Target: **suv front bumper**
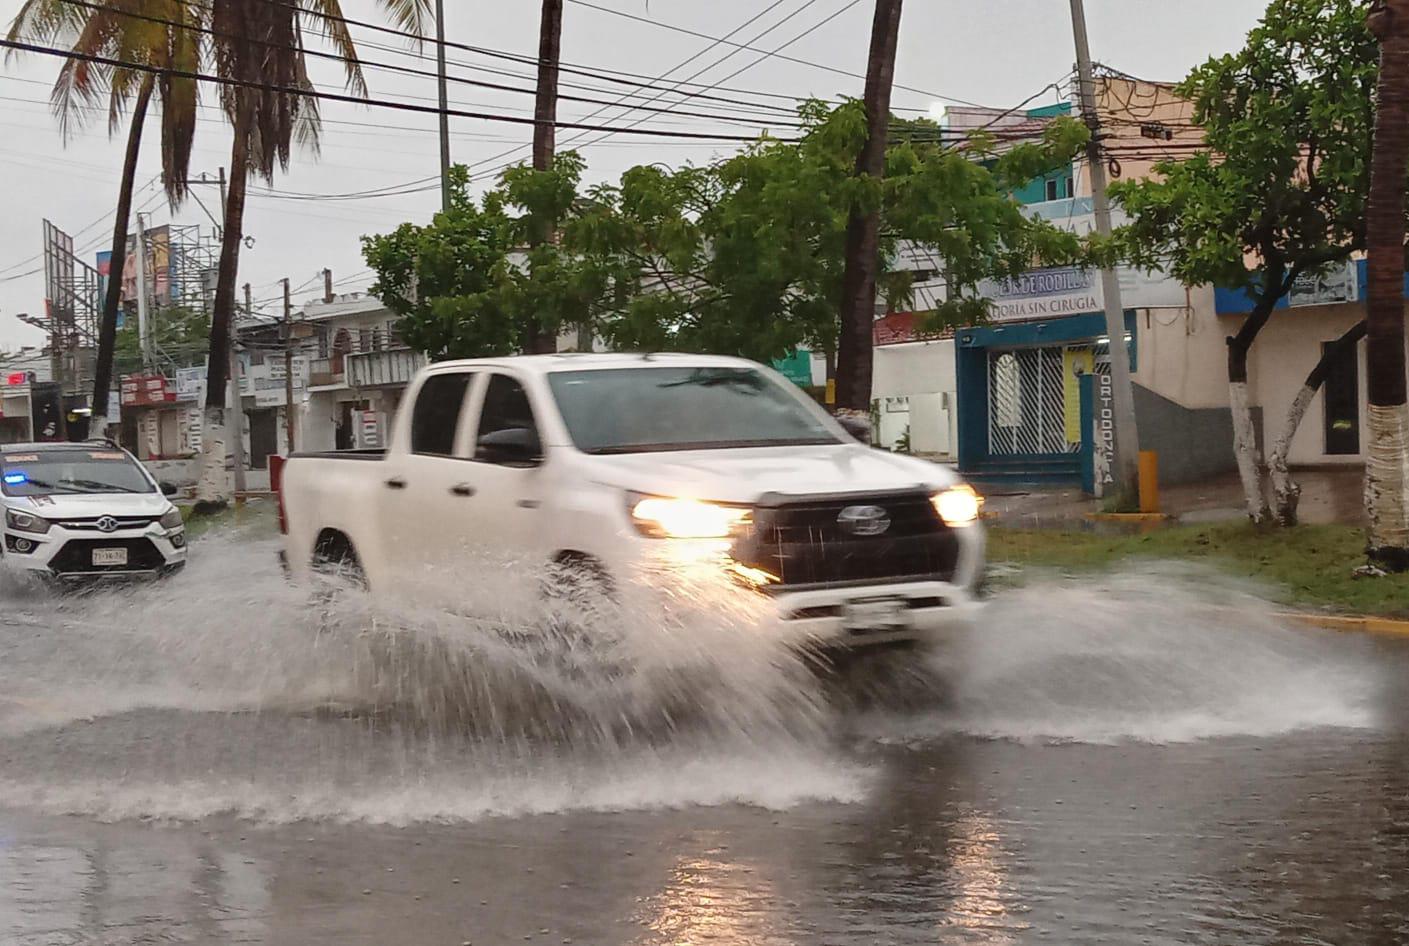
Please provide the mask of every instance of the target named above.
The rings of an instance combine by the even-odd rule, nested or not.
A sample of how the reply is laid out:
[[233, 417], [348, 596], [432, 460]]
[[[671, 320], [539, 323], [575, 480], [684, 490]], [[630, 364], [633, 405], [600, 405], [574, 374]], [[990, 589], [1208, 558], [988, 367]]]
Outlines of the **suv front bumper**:
[[[0, 561], [9, 570], [65, 580], [80, 580], [100, 578], [150, 578], [169, 574], [184, 568], [188, 555], [184, 528], [167, 532], [157, 524], [103, 533], [88, 529], [72, 529], [56, 523], [43, 535], [4, 529]], [[126, 556], [114, 554], [120, 548]]]

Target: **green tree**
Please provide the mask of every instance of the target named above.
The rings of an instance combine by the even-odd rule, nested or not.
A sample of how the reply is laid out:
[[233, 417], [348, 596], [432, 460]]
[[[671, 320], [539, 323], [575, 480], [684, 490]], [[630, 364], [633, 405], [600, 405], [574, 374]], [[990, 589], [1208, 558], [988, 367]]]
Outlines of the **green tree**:
[[[157, 353], [178, 367], [193, 367], [201, 364], [206, 356], [210, 319], [203, 311], [182, 306], [171, 306], [158, 309], [151, 313], [153, 346]], [[136, 318], [129, 315], [115, 333], [114, 358], [115, 370], [120, 373], [137, 373], [143, 369], [141, 345]]]
[[[96, 65], [80, 59], [66, 59], [52, 93], [53, 106], [64, 134], [84, 123], [106, 98], [109, 133], [115, 135], [129, 106], [132, 110], [114, 220], [110, 264], [116, 277], [109, 280], [100, 321], [91, 428], [96, 435], [104, 432], [113, 371], [114, 347], [136, 170], [149, 104], [155, 93], [160, 103], [162, 124], [162, 175], [167, 195], [178, 206], [186, 194], [186, 178], [193, 142], [199, 93], [195, 80], [133, 68]], [[187, 72], [199, 71], [201, 34], [193, 28], [201, 11], [185, 0], [115, 0], [103, 3], [76, 3], [69, 0], [25, 0], [10, 28], [9, 39], [68, 45], [74, 53]]]
[[[316, 152], [320, 125], [317, 99], [305, 95], [314, 88], [307, 69], [305, 50], [313, 33], [327, 41], [343, 60], [347, 86], [357, 95], [367, 93], [357, 49], [337, 0], [214, 0], [209, 7], [209, 39], [214, 72], [228, 83], [221, 86], [220, 103], [233, 129], [229, 187], [226, 196], [223, 232], [210, 330], [201, 481], [197, 490], [203, 502], [223, 502], [229, 490], [224, 474], [225, 434], [225, 407], [230, 341], [248, 179], [252, 174], [270, 182], [278, 170], [287, 168], [295, 140]], [[430, 0], [377, 0], [390, 19], [419, 36], [423, 34]]]
[[[1245, 287], [1253, 302], [1252, 310], [1228, 342], [1228, 379], [1237, 459], [1250, 519], [1258, 523], [1272, 518], [1257, 460], [1254, 428], [1247, 393], [1247, 357], [1253, 342], [1298, 278], [1345, 261], [1365, 246], [1365, 216], [1378, 48], [1365, 23], [1365, 7], [1357, 0], [1273, 0], [1241, 50], [1209, 61], [1193, 70], [1177, 90], [1194, 105], [1193, 120], [1204, 129], [1207, 149], [1185, 160], [1161, 162], [1150, 179], [1117, 182], [1111, 192], [1131, 218], [1113, 237], [1115, 252], [1138, 265], [1166, 272], [1189, 285]], [[1296, 488], [1284, 475], [1277, 490], [1278, 519], [1295, 519]], [[1249, 258], [1257, 262], [1257, 270], [1248, 272]]]
[[452, 169], [450, 211], [439, 213], [429, 225], [405, 224], [389, 234], [363, 238], [364, 257], [378, 277], [371, 289], [400, 318], [399, 331], [404, 340], [433, 358], [482, 357], [534, 350], [540, 336], [555, 337], [563, 328], [591, 321], [612, 298], [608, 272], [595, 261], [564, 250], [563, 241], [538, 242], [539, 234], [558, 232], [578, 212], [582, 159], [572, 151], [557, 156], [549, 172], [520, 166], [506, 171], [499, 185], [477, 202], [468, 192], [468, 176], [463, 166]]

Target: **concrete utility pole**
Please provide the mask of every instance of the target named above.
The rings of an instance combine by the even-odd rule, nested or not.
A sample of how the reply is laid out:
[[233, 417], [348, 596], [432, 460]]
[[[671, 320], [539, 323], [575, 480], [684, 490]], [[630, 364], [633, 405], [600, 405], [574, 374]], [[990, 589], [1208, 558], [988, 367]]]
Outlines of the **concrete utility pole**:
[[[1123, 306], [1117, 274], [1113, 267], [1102, 270], [1102, 281], [1106, 327], [1108, 336], [1114, 405], [1115, 441], [1113, 445], [1113, 470], [1118, 508], [1134, 508], [1138, 495], [1139, 440], [1135, 413]], [[1112, 230], [1106, 176], [1100, 142], [1100, 126], [1084, 11], [1083, 0], [1070, 0], [1077, 60], [1081, 112], [1091, 134], [1087, 149], [1087, 162], [1092, 190], [1095, 227], [1099, 236], [1108, 237]]]
[[324, 304], [330, 304], [335, 300], [335, 295], [333, 285], [333, 274], [330, 268], [323, 269], [324, 285]]
[[[244, 416], [242, 404], [239, 357], [236, 348], [237, 338], [236, 319], [232, 317], [229, 352], [230, 395], [229, 400], [230, 419], [227, 423], [233, 469], [237, 505], [242, 504], [247, 487], [243, 438]], [[243, 285], [245, 300], [245, 310], [248, 318], [252, 311], [250, 283]]]
[[288, 452], [291, 456], [295, 449], [294, 384], [293, 361], [292, 312], [289, 278], [283, 278], [284, 317], [283, 332], [284, 337], [285, 385], [286, 403], [285, 407], [286, 435]]
[[[150, 371], [153, 362], [150, 339], [146, 271], [146, 240], [144, 214], [139, 212], [136, 216], [136, 238], [135, 243], [139, 347], [144, 371]], [[121, 279], [121, 273], [108, 277]]]
[[449, 212], [451, 204], [451, 195], [449, 174], [451, 163], [449, 126], [446, 58], [444, 0], [436, 0], [435, 4], [439, 117], [442, 206], [443, 212]]

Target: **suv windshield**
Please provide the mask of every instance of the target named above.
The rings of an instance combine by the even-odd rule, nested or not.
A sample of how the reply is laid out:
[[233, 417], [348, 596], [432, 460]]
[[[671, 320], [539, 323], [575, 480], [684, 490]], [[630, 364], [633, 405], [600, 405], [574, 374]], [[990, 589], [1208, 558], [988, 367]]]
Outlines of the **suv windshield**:
[[646, 367], [556, 372], [549, 375], [550, 385], [573, 442], [581, 451], [594, 454], [840, 443], [827, 424], [794, 394], [760, 371], [739, 367]]
[[124, 452], [112, 450], [62, 449], [25, 454], [15, 453], [0, 455], [0, 480], [5, 495], [19, 497], [87, 493], [153, 493], [155, 489], [140, 467]]

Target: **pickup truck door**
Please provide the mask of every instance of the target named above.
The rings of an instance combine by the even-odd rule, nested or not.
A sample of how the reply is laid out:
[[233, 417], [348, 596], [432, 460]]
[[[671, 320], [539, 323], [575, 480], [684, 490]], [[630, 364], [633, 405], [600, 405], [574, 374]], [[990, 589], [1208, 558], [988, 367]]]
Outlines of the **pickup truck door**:
[[[393, 591], [424, 598], [424, 592], [446, 587], [444, 569], [448, 566], [464, 540], [468, 526], [462, 513], [471, 439], [470, 406], [476, 373], [467, 370], [432, 373], [422, 384], [411, 407], [411, 425], [407, 451], [392, 458], [383, 474], [381, 500], [375, 507], [383, 540], [380, 556]], [[375, 586], [378, 576], [369, 574]]]
[[542, 504], [545, 488], [544, 456], [539, 422], [527, 388], [518, 378], [506, 372], [494, 371], [481, 378], [482, 395], [477, 399], [473, 459], [466, 477], [476, 493], [470, 501], [482, 507], [494, 528], [484, 536], [485, 552], [515, 568], [535, 569], [546, 563], [551, 544]]

